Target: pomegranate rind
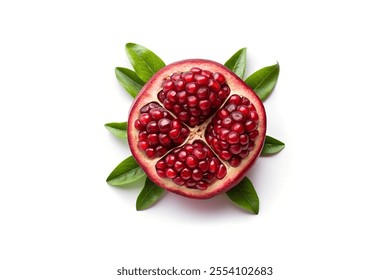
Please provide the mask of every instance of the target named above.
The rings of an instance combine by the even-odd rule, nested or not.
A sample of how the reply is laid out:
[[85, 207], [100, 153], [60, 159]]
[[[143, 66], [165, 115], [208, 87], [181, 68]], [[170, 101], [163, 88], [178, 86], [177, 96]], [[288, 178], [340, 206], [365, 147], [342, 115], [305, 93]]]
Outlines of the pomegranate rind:
[[[266, 115], [264, 107], [261, 101], [254, 91], [240, 78], [230, 70], [221, 64], [210, 60], [198, 59], [190, 59], [172, 63], [161, 69], [145, 84], [134, 101], [130, 109], [128, 121], [128, 141], [131, 152], [138, 163], [144, 170], [148, 177], [159, 186], [169, 191], [189, 198], [200, 199], [208, 199], [227, 191], [233, 187], [244, 178], [246, 174], [257, 160], [263, 147], [266, 133]], [[256, 109], [259, 116], [258, 126], [257, 128], [259, 135], [255, 141], [254, 148], [238, 167], [230, 167], [227, 161], [221, 160], [227, 168], [227, 174], [223, 179], [217, 180], [213, 183], [205, 190], [191, 189], [184, 186], [177, 186], [171, 179], [159, 177], [156, 172], [155, 163], [162, 158], [151, 159], [147, 158], [143, 151], [139, 150], [137, 146], [138, 141], [138, 131], [134, 127], [134, 123], [139, 116], [139, 110], [146, 104], [153, 102], [162, 103], [157, 99], [157, 94], [161, 89], [162, 82], [165, 78], [170, 76], [174, 73], [188, 71], [193, 67], [197, 67], [214, 72], [221, 73], [225, 78], [231, 90], [230, 96], [234, 94], [248, 98]], [[191, 143], [196, 140], [201, 140], [207, 143], [204, 135], [198, 135], [193, 139], [190, 134], [189, 139], [182, 144]], [[199, 127], [190, 128], [189, 126], [190, 131], [198, 130]], [[202, 126], [206, 127], [208, 122], [206, 121]]]

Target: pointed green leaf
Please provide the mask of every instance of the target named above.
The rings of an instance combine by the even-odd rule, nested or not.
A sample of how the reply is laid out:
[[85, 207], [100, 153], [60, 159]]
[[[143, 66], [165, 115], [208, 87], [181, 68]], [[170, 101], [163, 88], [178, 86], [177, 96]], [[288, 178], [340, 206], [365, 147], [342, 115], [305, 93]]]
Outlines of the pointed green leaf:
[[226, 192], [226, 193], [230, 200], [232, 200], [235, 204], [244, 209], [254, 214], [258, 214], [259, 210], [259, 199], [258, 197], [255, 189], [249, 178], [245, 177], [242, 181], [233, 188]]
[[129, 59], [135, 71], [140, 78], [145, 82], [146, 82], [159, 70], [165, 66], [165, 63], [154, 53], [143, 46], [132, 43], [126, 43], [126, 52]]
[[227, 61], [226, 60], [225, 66], [231, 70], [238, 76], [241, 78], [243, 78], [245, 73], [246, 63], [246, 48], [243, 48], [238, 51]]
[[271, 93], [277, 82], [280, 68], [278, 63], [271, 66], [265, 67], [257, 71], [247, 78], [245, 81], [257, 94], [263, 102]]
[[126, 90], [131, 96], [136, 97], [139, 92], [142, 88], [145, 83], [139, 77], [134, 71], [126, 68], [117, 67], [116, 69], [115, 67], [115, 73], [117, 78], [119, 82]]
[[119, 138], [127, 138], [127, 122], [123, 122], [117, 123], [113, 122], [115, 123], [109, 123], [105, 124], [105, 126], [111, 133]]
[[145, 176], [146, 175], [142, 168], [141, 168], [135, 160], [133, 156], [130, 156], [120, 163], [111, 173], [106, 180], [108, 184], [112, 185], [113, 186], [121, 186], [135, 181]]
[[285, 145], [284, 143], [270, 136], [266, 136], [266, 137], [263, 149], [261, 153], [261, 155], [271, 155], [279, 152], [284, 149]]
[[147, 177], [145, 181], [145, 183], [144, 187], [138, 197], [136, 203], [136, 207], [137, 211], [146, 209], [150, 207], [154, 204], [160, 199], [163, 194], [165, 190], [161, 188], [158, 186]]

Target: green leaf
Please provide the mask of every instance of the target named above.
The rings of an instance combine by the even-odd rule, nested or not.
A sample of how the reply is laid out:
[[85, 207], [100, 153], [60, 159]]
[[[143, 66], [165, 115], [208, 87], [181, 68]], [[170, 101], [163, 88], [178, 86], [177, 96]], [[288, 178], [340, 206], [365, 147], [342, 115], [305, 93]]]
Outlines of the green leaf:
[[134, 71], [126, 68], [117, 67], [116, 69], [115, 67], [115, 73], [117, 78], [119, 82], [126, 90], [131, 96], [136, 97], [139, 92], [142, 88], [145, 83], [140, 78]]
[[238, 76], [241, 78], [243, 78], [245, 73], [246, 63], [246, 48], [243, 48], [238, 51], [227, 61], [226, 60], [225, 66], [231, 70]]
[[119, 138], [127, 138], [127, 122], [123, 122], [117, 123], [113, 122], [115, 123], [109, 123], [105, 124], [105, 126], [111, 133]]
[[138, 197], [136, 203], [136, 207], [137, 211], [146, 209], [150, 207], [154, 204], [160, 199], [163, 194], [165, 190], [161, 188], [158, 186], [147, 177], [145, 181], [145, 183], [144, 187]]
[[278, 63], [271, 66], [265, 67], [255, 72], [244, 81], [255, 91], [263, 102], [272, 92], [277, 82], [280, 68]]
[[245, 177], [242, 181], [233, 188], [226, 192], [226, 193], [230, 200], [232, 200], [235, 204], [244, 209], [254, 214], [258, 214], [259, 210], [259, 199], [253, 185], [249, 179], [249, 178]]
[[113, 186], [121, 186], [135, 181], [145, 176], [146, 175], [142, 168], [141, 168], [135, 160], [133, 156], [130, 156], [121, 162], [111, 173], [106, 180], [108, 184], [112, 185]]
[[165, 66], [165, 63], [154, 53], [143, 46], [132, 43], [126, 43], [126, 52], [129, 59], [135, 71], [140, 78], [145, 82], [146, 82], [159, 70]]
[[266, 136], [266, 137], [263, 149], [261, 153], [261, 155], [271, 155], [279, 152], [284, 149], [285, 145], [284, 143], [270, 136]]

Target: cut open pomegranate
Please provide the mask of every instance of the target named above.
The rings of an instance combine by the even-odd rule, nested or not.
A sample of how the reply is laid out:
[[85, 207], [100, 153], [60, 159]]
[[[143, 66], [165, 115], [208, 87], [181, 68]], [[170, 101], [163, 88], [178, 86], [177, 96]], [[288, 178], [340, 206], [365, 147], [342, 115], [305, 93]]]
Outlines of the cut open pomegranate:
[[238, 76], [221, 64], [208, 60], [194, 59], [176, 62], [165, 67], [156, 73], [143, 88], [133, 103], [128, 120], [128, 140], [132, 154], [151, 180], [161, 187], [175, 193], [191, 198], [206, 199], [228, 190], [240, 181], [257, 159], [262, 149], [266, 131], [266, 114], [262, 103], [254, 91], [245, 84]]

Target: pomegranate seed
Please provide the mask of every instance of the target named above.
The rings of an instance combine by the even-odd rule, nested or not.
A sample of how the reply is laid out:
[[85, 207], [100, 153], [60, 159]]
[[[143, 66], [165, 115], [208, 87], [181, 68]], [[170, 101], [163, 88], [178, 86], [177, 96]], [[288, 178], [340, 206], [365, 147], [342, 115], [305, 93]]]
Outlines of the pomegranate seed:
[[225, 91], [221, 90], [219, 90], [217, 94], [217, 95], [220, 99], [224, 99], [228, 96]]
[[172, 123], [171, 120], [170, 120], [166, 118], [163, 118], [158, 121], [158, 126], [160, 131], [165, 133], [170, 131], [172, 127]]
[[176, 102], [176, 93], [177, 95], [176, 91], [172, 90], [168, 92], [166, 96], [169, 100], [169, 101], [174, 102]]
[[241, 105], [237, 107], [237, 111], [241, 112], [244, 116], [248, 116], [250, 112], [248, 108], [248, 107]]
[[199, 103], [199, 108], [202, 110], [206, 110], [210, 108], [211, 106], [211, 102], [208, 100], [201, 100]]
[[231, 114], [231, 119], [232, 117], [233, 121], [238, 122], [243, 122], [245, 120], [244, 116], [241, 112], [237, 111], [233, 111]]
[[193, 116], [197, 117], [198, 116], [201, 114], [201, 110], [200, 110], [197, 108], [190, 108], [190, 111], [192, 115]]
[[228, 149], [229, 145], [227, 142], [223, 141], [219, 141], [219, 145], [221, 149]]
[[198, 162], [196, 158], [194, 156], [190, 155], [186, 158], [186, 164], [188, 167], [193, 168], [197, 166]]
[[202, 172], [206, 172], [208, 170], [209, 166], [208, 162], [205, 160], [201, 160], [203, 161], [200, 161], [198, 165], [200, 169]]
[[181, 127], [181, 125], [179, 121], [175, 119], [173, 120], [172, 121], [172, 128], [175, 129], [180, 129]]
[[239, 140], [241, 145], [245, 145], [245, 144], [249, 143], [249, 136], [245, 134], [241, 134], [243, 135], [240, 135], [240, 139]]
[[223, 86], [221, 90], [224, 91], [226, 96], [228, 96], [230, 93], [230, 88], [226, 85], [224, 86]]
[[184, 90], [186, 85], [184, 81], [182, 80], [177, 80], [176, 82], [175, 80], [174, 86], [176, 91], [179, 91], [177, 92]]
[[183, 161], [185, 161], [187, 156], [187, 152], [183, 150], [181, 150], [178, 154], [178, 158]]
[[221, 123], [222, 126], [226, 128], [230, 128], [232, 124], [233, 121], [232, 120], [230, 117], [226, 117], [228, 118], [223, 119]]
[[155, 156], [155, 150], [152, 148], [148, 148], [145, 150], [145, 154], [150, 158], [153, 159]]
[[239, 134], [243, 133], [245, 129], [244, 125], [241, 123], [234, 123], [231, 127], [232, 131], [234, 131], [238, 133]]
[[165, 178], [165, 172], [162, 170], [157, 170], [157, 173], [159, 177]]
[[208, 98], [209, 96], [209, 89], [206, 87], [200, 87], [197, 92], [197, 97], [198, 95], [199, 99], [204, 100]]
[[216, 178], [221, 179], [225, 177], [227, 173], [227, 169], [226, 168], [222, 163], [219, 167], [218, 171], [216, 175]]
[[216, 107], [215, 104], [217, 100], [217, 95], [213, 92], [211, 92], [209, 96], [209, 99], [211, 103], [212, 103], [214, 108]]
[[145, 128], [145, 126], [141, 124], [141, 123], [138, 118], [134, 123], [134, 127], [139, 130], [144, 130]]
[[174, 169], [178, 172], [180, 172], [185, 166], [185, 164], [184, 163], [180, 161], [176, 161], [174, 164]]
[[213, 74], [213, 76], [214, 80], [215, 80], [220, 84], [226, 83], [224, 82], [226, 81], [224, 76], [221, 74], [217, 72]]
[[196, 82], [200, 85], [207, 85], [209, 83], [209, 79], [205, 76], [200, 74], [196, 74], [195, 77], [194, 76]]
[[189, 124], [189, 126], [193, 127], [197, 125], [198, 123], [198, 119], [195, 117], [190, 117]]
[[250, 132], [251, 131], [255, 129], [257, 125], [256, 122], [252, 121], [253, 120], [249, 120], [245, 123], [245, 127], [246, 131]]
[[203, 175], [202, 171], [201, 171], [198, 169], [194, 169], [192, 173], [192, 176], [191, 176], [194, 181], [199, 181], [201, 180]]
[[157, 134], [151, 134], [147, 135], [147, 142], [151, 145], [155, 145], [159, 143], [159, 138]]
[[196, 184], [196, 182], [195, 181], [190, 179], [190, 180], [187, 181], [187, 187], [192, 188], [194, 188]]
[[147, 140], [148, 133], [145, 131], [141, 131], [138, 136], [140, 138], [138, 139], [144, 141]]
[[185, 91], [181, 91], [177, 93], [178, 102], [183, 104], [184, 103], [186, 102], [187, 98], [187, 92]]
[[258, 112], [252, 111], [251, 111], [249, 116], [251, 120], [256, 121], [260, 120], [259, 119], [259, 117], [257, 113]]
[[210, 79], [208, 85], [209, 88], [213, 91], [217, 93], [218, 93], [219, 89], [220, 91], [220, 86], [214, 79]]
[[137, 145], [139, 149], [145, 151], [149, 146], [149, 144], [145, 141], [139, 141]]
[[151, 122], [147, 124], [146, 129], [147, 132], [150, 133], [158, 133], [159, 131], [159, 129], [156, 121], [151, 121]]
[[254, 149], [254, 142], [252, 141], [249, 142], [248, 150], [251, 151]]
[[172, 179], [176, 177], [177, 175], [176, 171], [171, 168], [168, 168], [165, 173], [165, 176]]
[[244, 97], [242, 99], [242, 104], [245, 105], [250, 105], [250, 102], [248, 98]]
[[167, 146], [171, 143], [171, 139], [170, 138], [167, 134], [162, 133], [160, 134], [159, 135], [159, 140], [161, 144], [161, 145], [166, 146]]
[[169, 156], [168, 154], [165, 160], [166, 164], [170, 167], [173, 166], [176, 160], [175, 156], [173, 154], [169, 154]]
[[239, 154], [242, 150], [242, 146], [240, 145], [231, 145], [229, 151], [231, 154], [235, 155]]
[[198, 104], [198, 99], [197, 97], [192, 95], [193, 96], [189, 96], [187, 99], [187, 103], [189, 107], [196, 107]]
[[209, 78], [211, 78], [213, 73], [207, 70], [203, 70], [202, 69], [201, 74]]
[[178, 117], [179, 117], [180, 120], [184, 122], [185, 122], [189, 119], [189, 115], [188, 113], [184, 111], [185, 112], [181, 112]]
[[164, 81], [162, 85], [163, 89], [164, 92], [166, 93], [173, 89], [174, 88], [174, 84], [171, 80], [168, 80]]
[[151, 109], [149, 113], [152, 118], [153, 119], [158, 121], [159, 120], [164, 117], [162, 116], [164, 115], [162, 111], [158, 108], [153, 108], [155, 109]]
[[208, 183], [211, 183], [212, 182], [214, 178], [214, 174], [208, 173], [204, 173], [203, 176], [203, 180]]
[[175, 74], [171, 75], [171, 80], [176, 81], [180, 79], [181, 79], [181, 73], [173, 73]]
[[240, 105], [241, 103], [241, 97], [237, 95], [232, 95], [229, 100], [228, 102], [236, 105]]
[[184, 72], [183, 74], [183, 78], [186, 83], [188, 83], [194, 81], [194, 73], [190, 72]]
[[163, 101], [166, 97], [166, 93], [165, 95], [164, 91], [161, 90], [158, 94], [157, 96], [159, 101], [162, 102], [163, 102]]
[[159, 169], [165, 169], [166, 165], [164, 160], [159, 160], [156, 164], [156, 168]]
[[175, 177], [177, 178], [173, 179], [173, 182], [176, 184], [181, 186], [184, 185], [185, 181], [180, 177]]
[[196, 188], [200, 190], [206, 190], [208, 188], [208, 184], [205, 182], [201, 181], [196, 184]]
[[195, 148], [197, 149], [194, 149], [192, 153], [196, 158], [200, 160], [205, 159], [207, 155], [205, 151], [204, 150], [200, 148]]
[[240, 154], [239, 152], [239, 156], [243, 159], [245, 158], [249, 155], [249, 151], [247, 150], [243, 150], [243, 152], [242, 150]]
[[234, 167], [238, 167], [241, 163], [241, 158], [237, 157], [234, 157], [230, 159], [229, 162], [230, 166]]
[[151, 120], [151, 116], [147, 113], [144, 113], [140, 115], [139, 120], [142, 125], [146, 126]]
[[227, 137], [227, 136], [230, 132], [230, 130], [225, 128], [222, 128], [219, 133], [219, 136], [220, 140], [226, 141]]
[[169, 133], [170, 138], [172, 139], [176, 139], [180, 134], [180, 129], [172, 129]]
[[227, 136], [227, 142], [230, 144], [235, 144], [239, 143], [240, 136], [237, 132], [234, 131], [230, 132]]
[[232, 156], [232, 154], [227, 151], [221, 151], [221, 153], [219, 155], [222, 160], [229, 160]]
[[191, 177], [192, 173], [188, 168], [185, 168], [181, 171], [180, 176], [183, 180], [187, 180]]
[[237, 106], [235, 104], [231, 103], [230, 103], [225, 107], [228, 112], [230, 113], [236, 110]]
[[191, 72], [195, 74], [199, 74], [203, 71], [201, 69], [197, 67], [194, 67], [190, 69]]
[[259, 132], [256, 130], [255, 130], [251, 132], [250, 131], [249, 136], [251, 140], [255, 140], [259, 135]]
[[217, 171], [219, 167], [219, 163], [217, 158], [212, 158], [209, 164], [209, 171], [212, 173], [218, 172]]
[[218, 114], [217, 114], [220, 119], [223, 119], [229, 116], [229, 112], [225, 109], [222, 109], [218, 111]]
[[163, 103], [164, 107], [169, 110], [171, 110], [173, 108], [174, 104], [173, 102], [169, 101], [169, 99], [165, 99]]
[[165, 147], [159, 146], [155, 149], [156, 151], [156, 156], [159, 157], [163, 156], [167, 151], [167, 149]]
[[196, 92], [198, 89], [198, 85], [196, 83], [192, 82], [190, 84], [189, 82], [186, 86], [186, 91], [191, 94], [197, 93]]

